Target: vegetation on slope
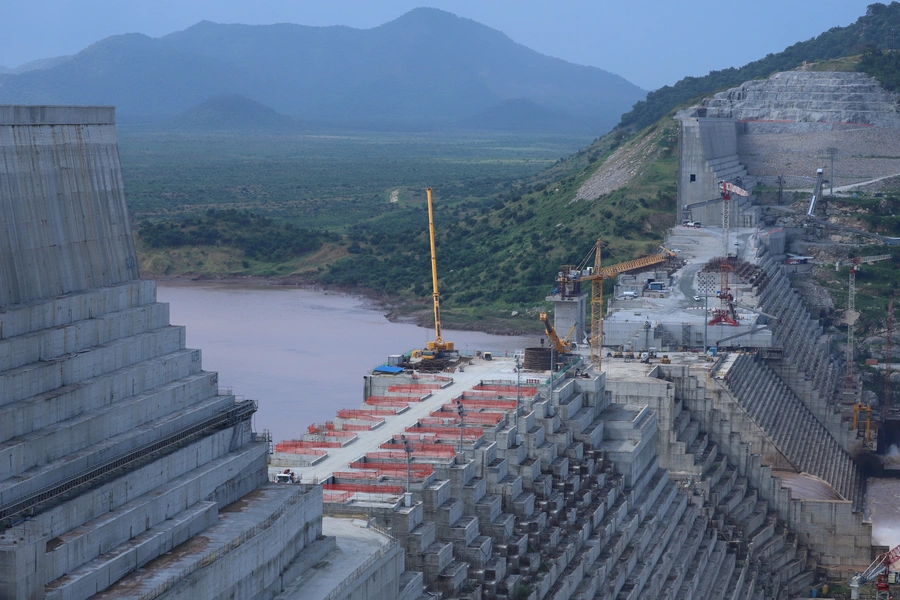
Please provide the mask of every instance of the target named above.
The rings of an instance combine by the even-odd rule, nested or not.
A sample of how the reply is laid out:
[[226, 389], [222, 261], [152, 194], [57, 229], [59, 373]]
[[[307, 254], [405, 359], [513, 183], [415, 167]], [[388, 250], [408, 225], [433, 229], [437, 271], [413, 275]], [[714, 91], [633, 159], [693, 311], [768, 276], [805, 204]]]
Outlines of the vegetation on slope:
[[869, 47], [883, 50], [892, 48], [894, 29], [900, 30], [900, 2], [893, 1], [888, 5], [877, 3], [869, 5], [866, 14], [847, 27], [835, 27], [810, 40], [799, 42], [776, 54], [770, 54], [763, 58], [740, 67], [714, 71], [703, 77], [686, 77], [672, 86], [665, 86], [648, 94], [646, 100], [638, 102], [628, 113], [624, 114], [618, 127], [630, 130], [639, 130], [654, 123], [674, 107], [702, 94], [707, 94], [717, 90], [737, 86], [748, 80], [768, 76], [775, 72], [794, 69], [808, 62], [824, 61], [846, 56], [860, 54]]

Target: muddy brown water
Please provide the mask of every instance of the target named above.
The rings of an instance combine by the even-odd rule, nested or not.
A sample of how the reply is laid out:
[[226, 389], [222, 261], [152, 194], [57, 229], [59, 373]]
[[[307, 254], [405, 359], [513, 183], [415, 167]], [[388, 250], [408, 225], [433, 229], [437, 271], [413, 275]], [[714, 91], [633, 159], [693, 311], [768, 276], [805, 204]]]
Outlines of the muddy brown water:
[[[186, 326], [187, 347], [202, 349], [203, 369], [219, 372], [219, 386], [232, 388], [235, 394], [259, 401], [259, 409], [254, 418], [255, 431], [270, 430], [275, 441], [298, 438], [310, 424], [332, 419], [340, 408], [355, 408], [362, 403], [363, 375], [387, 360], [389, 355], [402, 354], [434, 338], [434, 330], [403, 323], [391, 323], [365, 299], [345, 294], [275, 286], [192, 282], [188, 283], [158, 283], [158, 301], [170, 303], [171, 324]], [[443, 330], [443, 340], [454, 342], [457, 349], [466, 354], [487, 350], [501, 356], [535, 344], [539, 338], [491, 335], [478, 332]]]

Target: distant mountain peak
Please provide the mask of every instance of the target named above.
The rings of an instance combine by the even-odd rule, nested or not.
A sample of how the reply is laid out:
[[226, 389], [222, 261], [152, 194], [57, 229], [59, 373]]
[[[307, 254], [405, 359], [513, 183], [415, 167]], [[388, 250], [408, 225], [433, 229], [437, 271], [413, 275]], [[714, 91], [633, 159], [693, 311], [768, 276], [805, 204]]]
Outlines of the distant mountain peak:
[[[576, 65], [541, 54], [515, 42], [500, 31], [440, 9], [419, 7], [382, 26], [363, 30], [342, 26], [314, 27], [292, 24], [260, 25], [226, 25], [204, 20], [184, 30], [153, 39], [138, 33], [114, 36], [93, 44], [64, 63], [40, 71], [3, 75], [0, 103], [113, 104], [120, 114], [135, 120], [166, 120], [203, 104], [209, 98], [237, 95], [250, 98], [283, 115], [301, 116], [307, 124], [399, 130], [432, 129], [455, 125], [485, 111], [482, 123], [497, 104], [516, 99], [532, 104], [511, 104], [503, 122], [522, 130], [546, 131], [548, 122], [564, 123], [570, 117], [598, 135], [611, 128], [623, 113], [646, 94], [638, 87], [599, 68]], [[214, 122], [225, 121], [226, 104], [218, 103]]]
[[268, 106], [239, 94], [226, 94], [211, 98], [195, 106], [174, 119], [169, 123], [180, 128], [211, 130], [279, 130], [295, 129], [297, 124], [293, 119], [276, 111]]

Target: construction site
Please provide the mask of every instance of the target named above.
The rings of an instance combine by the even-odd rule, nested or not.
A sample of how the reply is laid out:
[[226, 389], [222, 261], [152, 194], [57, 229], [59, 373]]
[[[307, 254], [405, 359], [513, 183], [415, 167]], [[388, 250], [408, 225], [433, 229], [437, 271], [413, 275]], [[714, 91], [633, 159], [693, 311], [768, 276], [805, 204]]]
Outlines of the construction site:
[[[257, 404], [218, 386], [218, 374], [202, 370], [200, 351], [186, 348], [184, 327], [170, 325], [167, 305], [156, 301], [155, 283], [138, 277], [117, 149], [113, 109], [106, 107], [0, 107], [1, 227], [0, 276], [0, 598], [148, 598], [345, 599], [767, 599], [827, 595], [827, 586], [846, 588], [846, 596], [887, 598], [896, 580], [899, 465], [890, 460], [900, 421], [887, 393], [880, 405], [867, 402], [854, 361], [854, 320], [840, 337], [826, 330], [792, 283], [816, 258], [795, 250], [833, 235], [816, 206], [825, 182], [820, 169], [803, 211], [780, 207], [774, 221], [753, 190], [769, 174], [748, 171], [741, 149], [751, 135], [782, 135], [875, 134], [900, 127], [898, 112], [870, 82], [822, 72], [771, 78], [777, 92], [725, 92], [729, 114], [712, 114], [716, 99], [679, 115], [679, 220], [655, 255], [604, 265], [600, 240], [581, 265], [562, 265], [548, 289], [543, 338], [512, 356], [460, 352], [442, 331], [431, 191], [428, 195], [435, 339], [413, 351], [400, 350], [364, 376], [361, 401], [348, 400], [331, 421], [311, 424], [278, 444], [250, 426]], [[832, 90], [839, 78], [853, 100], [853, 114], [786, 115], [791, 90], [817, 100], [816, 87]], [[884, 258], [876, 254], [848, 261], [850, 310], [856, 270]], [[604, 299], [603, 281], [616, 280], [613, 295]], [[841, 101], [822, 96], [832, 111]]]

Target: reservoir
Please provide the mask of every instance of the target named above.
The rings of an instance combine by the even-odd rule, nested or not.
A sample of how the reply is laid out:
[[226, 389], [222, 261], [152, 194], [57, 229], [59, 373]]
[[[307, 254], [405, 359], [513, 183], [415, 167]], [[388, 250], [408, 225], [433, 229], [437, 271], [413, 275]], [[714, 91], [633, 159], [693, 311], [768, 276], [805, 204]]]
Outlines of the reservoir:
[[[232, 393], [259, 401], [259, 409], [254, 418], [254, 430], [268, 429], [276, 442], [300, 437], [309, 425], [332, 419], [340, 408], [357, 408], [363, 401], [363, 378], [373, 367], [386, 363], [389, 355], [404, 353], [434, 339], [434, 330], [410, 324], [389, 322], [367, 299], [340, 293], [280, 286], [189, 282], [185, 283], [160, 283], [157, 289], [158, 301], [170, 303], [170, 323], [186, 326], [187, 348], [202, 349], [203, 370], [219, 372], [219, 387], [232, 388]], [[539, 337], [496, 336], [478, 332], [443, 330], [443, 340], [453, 342], [462, 354], [474, 354], [476, 350], [489, 350], [500, 356], [507, 352], [512, 355], [515, 349], [538, 345]]]

